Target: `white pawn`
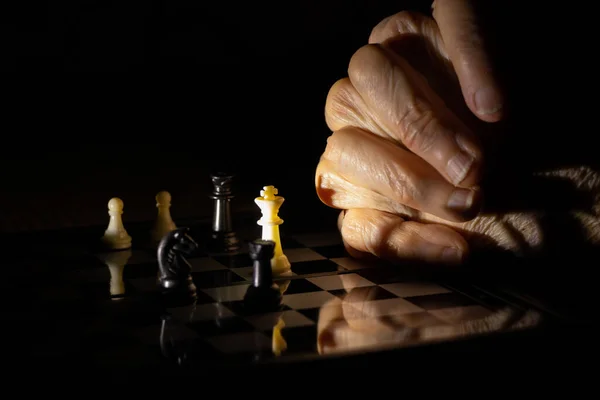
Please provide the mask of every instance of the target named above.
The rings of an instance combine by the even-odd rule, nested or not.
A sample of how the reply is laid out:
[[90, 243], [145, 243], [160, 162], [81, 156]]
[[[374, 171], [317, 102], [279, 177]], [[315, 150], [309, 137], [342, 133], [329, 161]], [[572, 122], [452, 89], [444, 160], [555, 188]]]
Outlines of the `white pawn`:
[[172, 219], [170, 212], [171, 202], [171, 196], [169, 192], [165, 191], [161, 191], [156, 196], [156, 206], [158, 210], [157, 217], [151, 233], [153, 243], [156, 244], [168, 233], [176, 229], [176, 226]]
[[107, 266], [109, 268], [110, 276], [110, 294], [114, 297], [119, 297], [125, 295], [125, 286], [123, 276], [124, 269], [132, 255], [131, 249], [121, 251], [102, 254], [98, 256]]
[[101, 240], [108, 249], [119, 250], [131, 248], [132, 240], [125, 228], [123, 222], [122, 217], [124, 205], [122, 200], [118, 198], [112, 198], [108, 203], [108, 213], [110, 216], [109, 224]]

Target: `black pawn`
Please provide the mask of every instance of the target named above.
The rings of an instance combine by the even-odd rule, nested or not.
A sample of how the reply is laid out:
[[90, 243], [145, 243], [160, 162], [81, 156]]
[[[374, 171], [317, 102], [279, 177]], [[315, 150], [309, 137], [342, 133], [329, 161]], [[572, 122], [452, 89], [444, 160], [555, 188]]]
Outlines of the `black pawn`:
[[274, 254], [275, 244], [273, 241], [259, 239], [249, 243], [249, 255], [253, 262], [253, 280], [246, 293], [244, 300], [246, 308], [252, 311], [275, 311], [280, 308], [282, 301], [282, 295], [277, 284], [273, 283], [273, 278], [271, 266], [271, 260]]
[[232, 193], [232, 185], [233, 175], [225, 173], [218, 173], [210, 175], [213, 185], [213, 191], [210, 197], [213, 201], [212, 234], [209, 245], [209, 251], [213, 253], [232, 253], [237, 252], [240, 248], [240, 242], [236, 234], [233, 230], [230, 202], [234, 197]]

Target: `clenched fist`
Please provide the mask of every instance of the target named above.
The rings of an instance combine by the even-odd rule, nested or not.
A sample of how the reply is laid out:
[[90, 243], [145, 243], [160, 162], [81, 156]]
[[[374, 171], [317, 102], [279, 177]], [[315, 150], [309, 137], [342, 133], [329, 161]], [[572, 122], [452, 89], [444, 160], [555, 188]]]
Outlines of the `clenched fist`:
[[[318, 195], [327, 206], [340, 209], [339, 227], [348, 251], [355, 256], [374, 256], [392, 261], [411, 259], [434, 262], [461, 263], [474, 245], [485, 243], [515, 252], [539, 247], [543, 241], [542, 224], [536, 214], [519, 210], [497, 214], [479, 215], [485, 195], [481, 189], [488, 154], [484, 149], [493, 148], [497, 137], [498, 122], [503, 118], [504, 100], [481, 42], [474, 14], [465, 0], [441, 0], [435, 3], [433, 18], [414, 13], [402, 12], [384, 20], [373, 29], [368, 44], [358, 50], [349, 61], [348, 77], [338, 81], [331, 88], [326, 101], [326, 121], [332, 133], [317, 167], [315, 183]], [[581, 168], [568, 171], [554, 171], [554, 176], [561, 176], [595, 195], [595, 205], [580, 217], [590, 237], [598, 239], [598, 191], [600, 180], [595, 172]]]

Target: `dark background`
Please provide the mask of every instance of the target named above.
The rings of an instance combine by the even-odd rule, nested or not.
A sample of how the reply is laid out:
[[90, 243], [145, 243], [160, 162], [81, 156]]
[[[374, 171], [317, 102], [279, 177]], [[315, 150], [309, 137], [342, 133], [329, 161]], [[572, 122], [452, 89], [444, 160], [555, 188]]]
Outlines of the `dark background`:
[[[325, 212], [314, 191], [314, 170], [329, 134], [324, 119], [325, 99], [330, 86], [345, 75], [350, 56], [366, 42], [373, 26], [385, 17], [407, 8], [428, 13], [431, 1], [307, 1], [266, 5], [253, 2], [209, 2], [175, 0], [135, 2], [101, 1], [63, 1], [28, 3], [3, 14], [4, 89], [1, 171], [2, 185], [0, 229], [8, 231], [106, 223], [106, 202], [115, 195], [125, 200], [125, 221], [152, 219], [155, 211], [153, 197], [160, 189], [172, 192], [174, 217], [209, 215], [210, 170], [227, 169], [238, 174], [236, 207], [253, 208], [252, 200], [264, 185], [275, 184], [287, 201], [281, 212], [317, 219], [313, 211]], [[522, 78], [507, 81], [508, 87], [516, 88], [515, 103], [530, 111], [536, 106], [543, 110], [529, 131], [543, 131], [538, 121], [546, 121], [560, 132], [556, 113], [540, 104], [560, 104], [547, 96], [550, 89], [533, 60], [548, 58], [553, 91], [562, 86], [556, 76], [568, 62], [565, 53], [579, 54], [573, 46], [569, 47], [567, 22], [575, 22], [583, 36], [576, 13], [568, 21], [551, 19], [564, 13], [529, 1], [527, 10], [518, 2], [506, 2], [489, 14], [494, 18], [484, 25], [492, 31], [491, 43], [500, 42], [498, 64], [506, 76]], [[527, 29], [532, 15], [543, 30]], [[564, 140], [550, 141], [564, 147]]]
[[[237, 174], [235, 208], [255, 207], [252, 200], [264, 185], [274, 184], [286, 199], [286, 208], [323, 210], [314, 190], [314, 171], [329, 132], [324, 121], [325, 99], [330, 86], [345, 74], [351, 54], [367, 41], [371, 28], [382, 18], [400, 10], [389, 2], [308, 1], [276, 4], [182, 1], [135, 2], [99, 1], [58, 1], [22, 8], [15, 13], [17, 23], [9, 25], [7, 67], [17, 73], [5, 75], [5, 83], [11, 86], [3, 133], [2, 177], [4, 184], [2, 230], [38, 229], [106, 222], [106, 204], [113, 195], [125, 200], [125, 221], [151, 219], [155, 213], [153, 196], [161, 189], [172, 192], [174, 217], [209, 214], [210, 171], [227, 169]], [[428, 10], [428, 2], [406, 2], [407, 7]]]

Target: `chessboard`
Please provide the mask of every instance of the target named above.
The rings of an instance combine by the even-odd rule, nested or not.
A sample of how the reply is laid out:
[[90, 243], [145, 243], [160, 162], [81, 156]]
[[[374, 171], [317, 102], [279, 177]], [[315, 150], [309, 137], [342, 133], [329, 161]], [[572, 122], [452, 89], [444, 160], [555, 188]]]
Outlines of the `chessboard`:
[[[47, 366], [68, 365], [76, 370], [84, 366], [113, 371], [158, 371], [186, 368], [208, 369], [280, 364], [382, 353], [391, 350], [454, 342], [477, 337], [535, 331], [562, 323], [561, 318], [537, 304], [498, 288], [450, 271], [437, 271], [433, 273], [412, 264], [396, 265], [353, 258], [346, 250], [334, 221], [310, 221], [298, 212], [289, 213], [291, 221], [279, 221], [274, 204], [282, 205], [274, 187], [265, 187], [256, 201], [261, 208], [232, 215], [227, 205], [231, 195], [229, 176], [214, 176], [215, 212], [209, 217], [172, 220], [169, 210], [171, 198], [167, 191], [156, 196], [158, 215], [153, 221], [133, 223], [123, 217], [123, 202], [117, 198], [109, 199], [109, 225], [15, 234], [1, 238], [11, 250], [4, 255], [5, 277], [2, 283], [4, 292], [12, 302], [6, 314], [19, 330], [8, 352], [28, 365]], [[159, 250], [177, 228], [185, 228], [198, 247], [185, 257], [195, 294], [192, 302], [175, 303], [165, 300]], [[258, 239], [265, 239], [265, 233], [274, 236], [283, 254], [274, 258], [287, 260], [290, 270], [270, 276], [280, 299], [275, 308], [263, 310], [247, 306], [246, 295], [256, 281], [249, 245]]]
[[211, 220], [178, 221], [179, 226], [186, 226], [200, 245], [198, 252], [188, 259], [198, 296], [194, 303], [172, 307], [162, 303], [157, 284], [158, 268], [155, 247], [140, 238], [149, 237], [151, 224], [130, 224], [127, 229], [133, 239], [131, 248], [118, 251], [97, 251], [94, 245], [107, 227], [95, 227], [34, 235], [19, 241], [31, 251], [21, 251], [11, 270], [21, 274], [20, 279], [11, 278], [30, 297], [26, 307], [12, 306], [12, 315], [35, 339], [25, 334], [30, 354], [34, 359], [107, 368], [162, 368], [166, 365], [207, 367], [248, 365], [367, 352], [481, 335], [535, 328], [546, 321], [547, 315], [528, 304], [493, 293], [471, 283], [423, 278], [401, 267], [357, 260], [347, 255], [337, 230], [293, 233], [282, 228], [281, 243], [293, 271], [288, 275], [274, 277], [283, 295], [281, 309], [264, 313], [249, 312], [244, 306], [244, 296], [252, 282], [252, 264], [245, 245], [261, 234], [254, 215], [235, 217], [241, 248], [233, 254], [212, 254], [202, 243], [208, 243]]

